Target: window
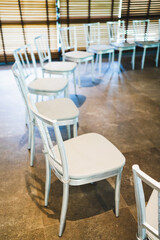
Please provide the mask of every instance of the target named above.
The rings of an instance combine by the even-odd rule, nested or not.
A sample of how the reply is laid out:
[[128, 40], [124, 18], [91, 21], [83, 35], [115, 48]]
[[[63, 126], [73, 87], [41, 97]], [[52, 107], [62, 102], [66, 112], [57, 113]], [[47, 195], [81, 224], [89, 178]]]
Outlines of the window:
[[6, 62], [14, 61], [13, 54], [13, 50], [28, 43], [32, 44], [34, 51], [36, 51], [33, 40], [36, 36], [47, 33], [51, 51], [55, 57], [58, 57], [58, 50], [59, 44], [57, 26], [60, 23], [62, 27], [65, 26], [71, 26], [76, 25], [78, 30], [78, 46], [81, 50], [85, 48], [85, 41], [83, 25], [84, 23], [99, 22], [101, 23], [101, 35], [103, 43], [108, 43], [108, 37], [107, 28], [105, 22], [114, 20], [123, 19], [126, 21], [127, 36], [130, 41], [134, 40], [132, 21], [134, 19], [151, 19], [150, 36], [151, 39], [158, 39], [158, 20], [160, 17], [160, 0], [80, 0], [7, 0], [0, 0], [0, 17], [1, 15], [0, 24], [0, 62]]
[[1, 30], [0, 35], [1, 33], [0, 40], [0, 62], [9, 62], [14, 60], [13, 55], [13, 50], [28, 43], [32, 44], [34, 51], [35, 49], [33, 40], [35, 36], [42, 34], [48, 34], [50, 46], [53, 51], [57, 51], [57, 39], [56, 16], [56, 0], [0, 0], [0, 12], [1, 20], [0, 24]]

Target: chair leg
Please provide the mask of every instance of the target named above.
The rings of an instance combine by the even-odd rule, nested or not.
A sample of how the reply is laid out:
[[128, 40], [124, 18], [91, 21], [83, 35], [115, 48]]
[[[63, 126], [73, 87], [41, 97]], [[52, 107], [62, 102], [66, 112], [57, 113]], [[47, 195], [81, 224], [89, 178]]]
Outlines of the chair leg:
[[94, 77], [94, 56], [91, 61], [91, 66], [92, 64], [91, 68], [92, 66], [92, 82], [95, 82]]
[[31, 146], [30, 161], [30, 166], [33, 166], [35, 151], [35, 134], [34, 127], [34, 123], [33, 120], [30, 124], [31, 132]]
[[77, 135], [77, 123], [76, 120], [73, 126], [73, 137], [76, 137]]
[[45, 153], [46, 167], [46, 175], [45, 190], [45, 206], [48, 206], [48, 201], [50, 189], [51, 177], [51, 170], [47, 156], [47, 153]]
[[81, 83], [80, 74], [80, 61], [78, 64], [78, 86], [81, 87]]
[[112, 53], [112, 66], [114, 66], [114, 50]]
[[44, 70], [42, 70], [42, 78], [44, 78]]
[[119, 50], [118, 64], [118, 72], [120, 72], [121, 61], [122, 55], [122, 50]]
[[159, 55], [159, 46], [157, 47], [156, 60], [156, 67], [158, 67], [158, 63]]
[[26, 127], [28, 124], [28, 115], [27, 108], [25, 108], [25, 121]]
[[136, 69], [135, 68], [135, 48], [133, 49], [132, 60], [132, 70]]
[[73, 77], [74, 85], [75, 95], [77, 95], [76, 85], [76, 81], [75, 70], [73, 73]]
[[98, 57], [99, 54], [97, 52], [96, 57], [95, 66], [99, 65], [98, 64], [98, 60], [99, 56]]
[[85, 73], [87, 71], [88, 61], [86, 61], [85, 64]]
[[67, 183], [63, 183], [63, 196], [62, 205], [61, 212], [60, 221], [59, 236], [62, 236], [65, 224], [66, 219], [66, 215], [68, 206], [69, 192], [69, 184]]
[[143, 53], [141, 67], [141, 69], [144, 69], [145, 58], [146, 54], [146, 48], [144, 48]]
[[111, 62], [111, 53], [109, 53], [109, 60], [107, 61]]
[[102, 62], [102, 54], [99, 54], [99, 77], [101, 74]]
[[117, 176], [116, 179], [115, 194], [115, 214], [117, 218], [119, 215], [119, 208], [120, 194], [120, 190], [121, 180], [122, 168], [121, 170]]
[[68, 139], [72, 138], [71, 137], [71, 132], [70, 125], [68, 125], [66, 126], [67, 130]]
[[69, 87], [67, 86], [64, 91], [64, 96], [65, 98], [69, 98]]
[[28, 149], [30, 150], [31, 149], [32, 135], [31, 123], [29, 121], [28, 128], [28, 132], [29, 130], [28, 137]]

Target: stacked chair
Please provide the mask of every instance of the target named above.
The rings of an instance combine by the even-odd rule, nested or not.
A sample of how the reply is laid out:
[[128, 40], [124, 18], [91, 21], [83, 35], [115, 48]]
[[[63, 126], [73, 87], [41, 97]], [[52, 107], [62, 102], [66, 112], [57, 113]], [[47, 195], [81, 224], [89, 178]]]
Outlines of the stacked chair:
[[102, 61], [102, 56], [105, 54], [109, 54], [109, 61], [111, 58], [111, 54], [112, 56], [112, 64], [114, 61], [114, 47], [110, 45], [102, 44], [101, 41], [100, 27], [100, 23], [98, 22], [96, 23], [84, 24], [85, 39], [86, 43], [86, 49], [87, 51], [95, 54], [96, 55], [97, 63], [99, 60], [99, 75], [101, 75]]
[[60, 37], [61, 44], [62, 50], [63, 61], [69, 61], [74, 62], [78, 64], [78, 83], [79, 87], [81, 86], [80, 71], [80, 65], [82, 62], [86, 62], [91, 61], [91, 65], [92, 69], [91, 71], [92, 75], [92, 82], [94, 82], [94, 55], [95, 54], [84, 51], [78, 51], [77, 48], [77, 39], [76, 28], [75, 26], [73, 27], [67, 27], [61, 28], [59, 29]]

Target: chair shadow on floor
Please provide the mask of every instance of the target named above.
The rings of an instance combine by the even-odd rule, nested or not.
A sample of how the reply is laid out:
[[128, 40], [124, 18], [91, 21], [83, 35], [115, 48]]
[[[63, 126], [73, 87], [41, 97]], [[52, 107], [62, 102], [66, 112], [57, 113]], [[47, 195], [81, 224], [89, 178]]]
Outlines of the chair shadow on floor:
[[85, 102], [86, 100], [86, 96], [78, 94], [79, 95], [70, 94], [70, 98], [75, 104], [78, 108], [82, 106]]
[[[96, 183], [84, 185], [79, 187], [70, 187], [70, 191], [69, 204], [67, 214], [67, 219], [75, 221], [76, 220], [87, 218], [98, 215], [104, 212], [109, 211], [114, 209], [114, 190], [107, 180], [103, 180]], [[39, 173], [37, 175], [34, 173], [26, 172], [25, 176], [26, 184], [26, 188], [31, 199], [36, 205], [48, 218], [59, 219], [61, 209], [62, 197], [62, 193], [63, 189], [62, 187], [62, 183], [53, 176], [51, 177], [55, 180], [51, 184], [51, 188], [48, 207], [44, 207], [45, 180], [43, 181], [41, 177], [37, 177], [43, 175]], [[44, 171], [43, 167], [40, 171]], [[37, 193], [34, 193], [36, 189]]]
[[99, 78], [98, 79], [97, 73], [95, 73], [94, 78], [94, 82], [92, 82], [90, 78], [89, 78], [87, 74], [82, 76], [81, 81], [81, 88], [87, 88], [96, 86], [100, 84], [102, 80]]

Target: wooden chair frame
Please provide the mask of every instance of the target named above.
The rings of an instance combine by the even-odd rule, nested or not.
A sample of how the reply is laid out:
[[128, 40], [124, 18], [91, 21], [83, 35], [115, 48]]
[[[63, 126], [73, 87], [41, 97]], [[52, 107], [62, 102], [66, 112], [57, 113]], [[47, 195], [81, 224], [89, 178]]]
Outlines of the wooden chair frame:
[[102, 63], [102, 55], [107, 54], [109, 54], [109, 63], [111, 60], [111, 55], [112, 57], [112, 65], [114, 62], [114, 47], [108, 45], [102, 44], [101, 43], [100, 25], [100, 23], [99, 22], [95, 23], [84, 24], [85, 39], [86, 43], [86, 50], [89, 52], [93, 52], [96, 56], [96, 62], [98, 63], [99, 60], [99, 76], [101, 75]]
[[[67, 153], [65, 149], [65, 142], [63, 142], [59, 129], [57, 121], [49, 119], [42, 115], [38, 113], [38, 112], [31, 100], [28, 94], [28, 100], [29, 106], [32, 112], [35, 117], [43, 142], [45, 151], [45, 156], [47, 165], [46, 170], [46, 179], [45, 202], [45, 206], [49, 205], [48, 204], [48, 199], [50, 187], [51, 177], [51, 168], [57, 177], [63, 184], [63, 196], [61, 212], [60, 221], [59, 236], [63, 236], [62, 235], [64, 229], [66, 216], [69, 197], [69, 186], [77, 186], [86, 184], [98, 181], [114, 176], [116, 176], [115, 199], [115, 210], [116, 216], [119, 216], [119, 206], [120, 194], [121, 174], [125, 163], [125, 159], [123, 155], [119, 152], [120, 156], [120, 163], [117, 164], [117, 168], [112, 169], [105, 172], [103, 167], [103, 172], [99, 173], [82, 177], [71, 177], [69, 173], [68, 158]], [[53, 147], [52, 142], [47, 129], [47, 125], [53, 126], [56, 137], [57, 145]], [[54, 150], [57, 146], [58, 148], [60, 159], [57, 158], [57, 155]], [[71, 142], [73, 147], [73, 142], [77, 140], [74, 138]], [[77, 139], [81, 139], [80, 135]], [[69, 144], [70, 139], [66, 143]], [[84, 158], [83, 152], [82, 148], [82, 155]], [[72, 151], [72, 146], [69, 150]], [[96, 142], [97, 145], [97, 139]], [[105, 141], [108, 142], [108, 140]], [[93, 139], [92, 142], [93, 144]]]
[[[90, 61], [91, 61], [91, 65], [92, 71], [91, 69], [92, 78], [92, 82], [96, 82], [94, 80], [94, 54], [90, 53], [88, 53], [85, 51], [78, 51], [77, 48], [77, 39], [76, 26], [72, 26], [74, 27], [65, 27], [59, 28], [59, 33], [62, 50], [63, 61], [72, 61], [77, 63], [78, 65], [78, 83], [79, 87], [81, 86], [80, 69], [80, 67], [81, 63], [85, 62], [86, 63]], [[71, 52], [68, 52], [69, 51]]]
[[50, 75], [54, 74], [55, 75], [62, 75], [68, 78], [69, 80], [69, 75], [73, 73], [74, 88], [76, 96], [77, 94], [76, 87], [76, 83], [75, 72], [77, 65], [76, 63], [70, 63], [59, 61], [52, 62], [51, 56], [51, 52], [49, 46], [48, 40], [46, 35], [38, 35], [34, 40], [35, 45], [37, 50], [41, 66], [42, 72], [43, 77], [44, 77], [44, 73], [48, 73]]
[[115, 49], [119, 51], [118, 62], [118, 68], [120, 72], [120, 70], [122, 54], [123, 51], [127, 51], [131, 50], [133, 51], [132, 58], [132, 62], [131, 60], [132, 66], [132, 70], [136, 69], [135, 68], [135, 56], [136, 48], [135, 44], [129, 43], [126, 42], [125, 35], [125, 26], [124, 21], [119, 21], [121, 20], [117, 21], [106, 22], [108, 30], [109, 40], [111, 45], [115, 47]]

